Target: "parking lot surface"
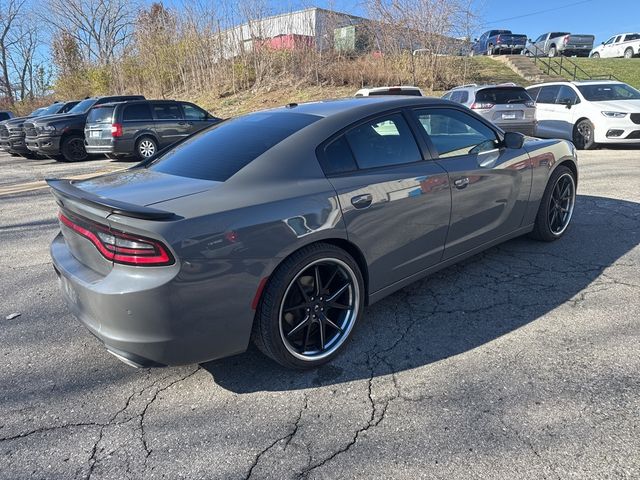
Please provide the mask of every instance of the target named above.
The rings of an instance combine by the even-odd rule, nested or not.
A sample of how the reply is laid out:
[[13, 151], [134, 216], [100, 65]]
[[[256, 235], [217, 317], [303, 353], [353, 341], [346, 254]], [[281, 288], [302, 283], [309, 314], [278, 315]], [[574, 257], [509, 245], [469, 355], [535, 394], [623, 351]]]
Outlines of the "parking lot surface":
[[303, 373], [284, 370], [252, 348], [245, 354], [205, 364], [176, 368], [135, 370], [109, 355], [64, 306], [49, 258], [48, 245], [57, 230], [56, 205], [41, 180], [49, 176], [68, 177], [125, 168], [127, 163], [107, 161], [67, 164], [0, 157], [0, 479], [44, 478], [187, 478], [191, 479], [296, 478], [482, 478], [493, 479], [640, 478], [640, 153], [632, 150], [599, 150], [580, 153], [580, 177], [576, 210], [571, 228], [562, 240], [548, 245], [523, 238], [510, 241], [417, 283], [366, 309], [364, 318], [342, 357], [318, 370]]

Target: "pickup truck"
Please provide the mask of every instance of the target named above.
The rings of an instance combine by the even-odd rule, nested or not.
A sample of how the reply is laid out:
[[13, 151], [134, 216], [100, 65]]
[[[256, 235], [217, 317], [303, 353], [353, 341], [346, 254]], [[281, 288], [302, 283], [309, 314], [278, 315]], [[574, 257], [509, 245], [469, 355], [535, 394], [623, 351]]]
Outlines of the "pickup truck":
[[506, 53], [519, 54], [524, 50], [527, 40], [527, 35], [514, 34], [509, 30], [489, 30], [475, 40], [471, 51], [471, 55], [489, 55]]
[[531, 41], [527, 44], [526, 53], [535, 56], [541, 56], [556, 57], [560, 55], [565, 56], [571, 56], [588, 57], [592, 49], [595, 38], [593, 35], [581, 34], [572, 34], [568, 32], [551, 32], [540, 35], [535, 41]]
[[615, 35], [608, 40], [592, 50], [589, 57], [596, 58], [615, 58], [617, 57], [632, 58], [636, 56], [640, 56], [640, 33], [625, 33]]

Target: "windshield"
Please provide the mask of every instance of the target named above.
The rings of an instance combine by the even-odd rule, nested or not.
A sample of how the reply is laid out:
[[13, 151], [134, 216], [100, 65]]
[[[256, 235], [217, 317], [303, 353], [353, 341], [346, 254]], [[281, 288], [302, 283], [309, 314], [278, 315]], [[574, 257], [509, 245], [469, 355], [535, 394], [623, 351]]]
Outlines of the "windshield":
[[192, 137], [168, 151], [148, 166], [152, 170], [179, 176], [216, 181], [225, 181], [268, 150], [291, 135], [321, 118], [318, 116], [300, 113], [267, 111], [250, 114], [223, 122]]
[[70, 113], [85, 113], [94, 105], [97, 100], [98, 99], [89, 98], [91, 99], [86, 99], [82, 101], [79, 103], [68, 112]]
[[39, 108], [33, 111], [29, 114], [30, 117], [37, 116], [46, 109], [44, 108]]
[[61, 108], [64, 105], [61, 103], [55, 103], [45, 108], [39, 113], [36, 115], [39, 116], [52, 115], [58, 113], [58, 112]]
[[525, 89], [520, 87], [501, 87], [497, 88], [488, 88], [480, 90], [476, 93], [476, 102], [484, 102], [496, 104], [507, 104], [532, 102], [532, 99]]
[[595, 84], [593, 85], [581, 85], [577, 86], [578, 89], [587, 101], [603, 101], [626, 100], [640, 100], [640, 91], [626, 84]]

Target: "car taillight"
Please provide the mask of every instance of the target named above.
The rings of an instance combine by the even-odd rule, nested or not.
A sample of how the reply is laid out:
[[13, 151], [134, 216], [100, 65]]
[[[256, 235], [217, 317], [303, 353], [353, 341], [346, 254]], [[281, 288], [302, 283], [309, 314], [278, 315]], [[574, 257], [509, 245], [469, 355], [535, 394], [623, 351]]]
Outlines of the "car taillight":
[[122, 125], [118, 123], [114, 123], [111, 127], [111, 133], [112, 137], [121, 137], [123, 134]]
[[63, 224], [78, 234], [90, 241], [105, 258], [121, 264], [143, 266], [160, 266], [173, 264], [174, 260], [168, 250], [161, 242], [148, 238], [124, 233], [87, 220], [74, 217], [71, 218], [59, 211], [58, 218]]
[[494, 104], [489, 102], [475, 102], [471, 105], [470, 109], [490, 109], [494, 107]]
[[571, 36], [567, 35], [563, 37], [563, 43], [566, 45], [569, 41], [569, 37]]

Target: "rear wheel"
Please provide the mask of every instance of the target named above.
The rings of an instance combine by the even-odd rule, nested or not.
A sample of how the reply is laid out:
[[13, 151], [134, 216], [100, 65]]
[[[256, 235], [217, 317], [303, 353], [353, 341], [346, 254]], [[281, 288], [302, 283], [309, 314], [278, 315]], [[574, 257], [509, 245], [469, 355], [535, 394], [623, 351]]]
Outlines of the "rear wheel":
[[285, 367], [301, 369], [313, 368], [328, 362], [338, 354], [345, 345], [362, 313], [364, 302], [364, 283], [357, 263], [343, 250], [331, 244], [318, 243], [303, 248], [284, 261], [271, 276], [262, 296], [256, 315], [253, 332], [254, 342], [261, 351]]
[[84, 137], [77, 135], [73, 135], [64, 139], [61, 146], [62, 160], [68, 162], [74, 162], [85, 161], [88, 157], [84, 143]]
[[633, 50], [632, 48], [627, 48], [624, 53], [624, 58], [628, 59], [633, 58], [634, 55]]
[[157, 142], [153, 138], [149, 136], [141, 137], [136, 144], [136, 156], [141, 160], [145, 160], [150, 158], [154, 156], [157, 152]]
[[545, 241], [553, 241], [559, 239], [566, 231], [571, 220], [575, 204], [576, 190], [576, 180], [573, 171], [566, 166], [560, 165], [556, 169], [551, 176], [548, 183], [541, 201], [538, 212], [536, 217], [534, 229], [531, 234], [534, 239]]
[[594, 127], [592, 123], [587, 119], [583, 119], [576, 124], [574, 128], [573, 137], [573, 142], [576, 147], [581, 150], [589, 150], [594, 149], [597, 145], [594, 140]]

